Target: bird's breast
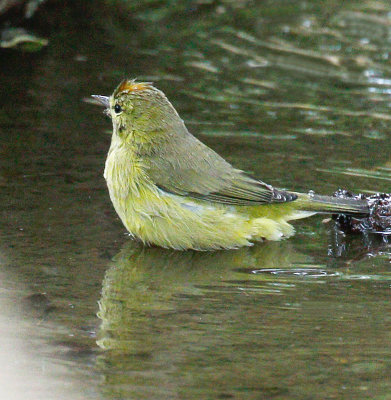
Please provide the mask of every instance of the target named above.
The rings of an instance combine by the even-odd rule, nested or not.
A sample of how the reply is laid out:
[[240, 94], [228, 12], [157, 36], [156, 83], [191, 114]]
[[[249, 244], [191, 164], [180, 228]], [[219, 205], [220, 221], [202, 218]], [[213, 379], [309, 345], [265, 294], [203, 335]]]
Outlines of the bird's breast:
[[117, 199], [122, 199], [132, 197], [139, 198], [142, 194], [142, 193], [150, 184], [147, 179], [146, 168], [140, 159], [136, 157], [134, 153], [124, 148], [118, 148], [114, 149], [111, 149], [106, 160], [104, 175], [113, 201]]

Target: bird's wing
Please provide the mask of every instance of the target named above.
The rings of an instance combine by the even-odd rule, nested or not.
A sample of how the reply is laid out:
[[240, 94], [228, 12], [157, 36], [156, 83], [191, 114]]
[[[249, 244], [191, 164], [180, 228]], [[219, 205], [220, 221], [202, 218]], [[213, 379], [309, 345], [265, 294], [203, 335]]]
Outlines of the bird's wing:
[[277, 190], [261, 181], [254, 179], [240, 170], [234, 168], [220, 156], [189, 133], [184, 136], [176, 136], [167, 144], [162, 145], [153, 155], [145, 158], [148, 171], [148, 175], [155, 185], [167, 192], [178, 195], [230, 205], [244, 206], [276, 202], [283, 202], [295, 200], [297, 196], [291, 193]]

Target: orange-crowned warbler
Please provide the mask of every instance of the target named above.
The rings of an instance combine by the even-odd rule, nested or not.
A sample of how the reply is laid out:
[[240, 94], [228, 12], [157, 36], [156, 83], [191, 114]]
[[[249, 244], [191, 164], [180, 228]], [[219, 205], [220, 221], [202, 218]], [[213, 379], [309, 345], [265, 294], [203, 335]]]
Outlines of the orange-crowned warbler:
[[293, 235], [294, 229], [288, 221], [308, 216], [318, 212], [329, 213], [368, 214], [368, 206], [365, 200], [347, 199], [284, 191], [277, 189], [237, 169], [191, 134], [173, 106], [162, 92], [149, 83], [123, 80], [111, 96], [94, 96], [107, 108], [106, 113], [112, 118], [113, 132], [104, 172], [112, 202], [120, 218], [131, 235], [141, 239], [144, 243], [182, 250], [187, 249], [205, 250], [230, 249], [251, 245], [253, 241], [270, 240], [279, 240]]

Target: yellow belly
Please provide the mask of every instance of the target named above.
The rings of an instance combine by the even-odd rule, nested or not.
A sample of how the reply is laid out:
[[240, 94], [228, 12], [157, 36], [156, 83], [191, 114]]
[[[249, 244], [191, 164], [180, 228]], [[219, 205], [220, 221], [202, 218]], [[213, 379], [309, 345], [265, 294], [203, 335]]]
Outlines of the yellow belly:
[[105, 175], [111, 199], [118, 214], [129, 233], [147, 243], [180, 250], [187, 249], [205, 250], [222, 249], [230, 249], [252, 245], [252, 241], [266, 240], [280, 240], [293, 234], [295, 229], [285, 221], [293, 218], [291, 206], [284, 211], [284, 205], [264, 205], [253, 207], [244, 207], [226, 206], [221, 204], [195, 200], [166, 193], [157, 188], [148, 178], [146, 170], [138, 160], [130, 160], [128, 154], [120, 154], [121, 149], [110, 153], [106, 162]]

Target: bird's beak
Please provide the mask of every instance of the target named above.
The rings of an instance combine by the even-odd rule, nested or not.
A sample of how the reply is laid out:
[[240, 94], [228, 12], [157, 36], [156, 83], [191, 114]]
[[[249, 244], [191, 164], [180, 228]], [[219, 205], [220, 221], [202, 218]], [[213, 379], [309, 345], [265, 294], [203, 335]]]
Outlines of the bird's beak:
[[109, 98], [108, 96], [96, 95], [92, 95], [90, 96], [96, 100], [96, 104], [101, 105], [102, 105], [107, 108], [109, 108], [110, 104], [109, 102]]

